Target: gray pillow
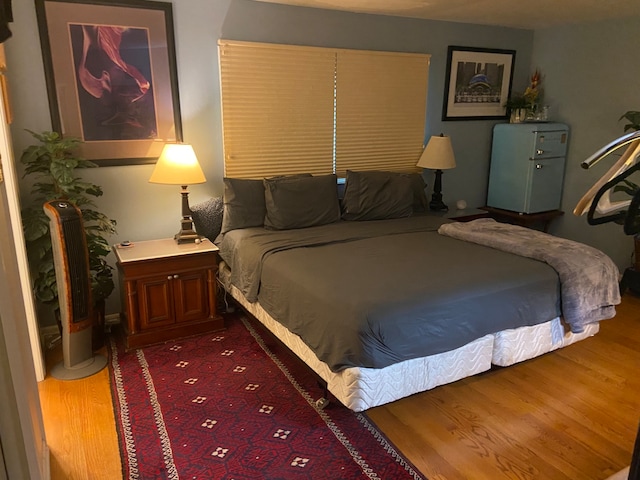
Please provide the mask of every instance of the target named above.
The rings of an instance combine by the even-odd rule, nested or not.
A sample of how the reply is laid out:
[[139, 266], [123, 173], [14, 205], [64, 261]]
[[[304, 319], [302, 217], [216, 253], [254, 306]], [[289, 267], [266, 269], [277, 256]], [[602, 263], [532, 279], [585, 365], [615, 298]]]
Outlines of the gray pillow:
[[190, 207], [191, 211], [191, 215], [195, 226], [196, 232], [214, 242], [221, 230], [223, 217], [223, 201], [222, 197], [215, 197]]
[[221, 230], [221, 234], [236, 229], [254, 227], [263, 225], [266, 211], [265, 206], [265, 199], [263, 181], [261, 180], [230, 178], [224, 178], [224, 212]]
[[342, 202], [342, 218], [346, 220], [374, 220], [407, 217], [412, 215], [413, 211], [414, 195], [410, 175], [392, 172], [376, 171], [347, 171], [345, 192]]
[[337, 192], [337, 175], [326, 175], [303, 177], [295, 177], [264, 180], [266, 212], [264, 223], [265, 228], [277, 230], [303, 228], [337, 222], [340, 218], [340, 209]]
[[399, 175], [407, 175], [411, 182], [411, 187], [413, 194], [413, 202], [412, 207], [414, 213], [420, 212], [424, 212], [427, 210], [428, 202], [427, 197], [425, 192], [426, 184], [423, 178], [422, 174], [417, 173], [409, 174], [405, 174], [399, 173]]

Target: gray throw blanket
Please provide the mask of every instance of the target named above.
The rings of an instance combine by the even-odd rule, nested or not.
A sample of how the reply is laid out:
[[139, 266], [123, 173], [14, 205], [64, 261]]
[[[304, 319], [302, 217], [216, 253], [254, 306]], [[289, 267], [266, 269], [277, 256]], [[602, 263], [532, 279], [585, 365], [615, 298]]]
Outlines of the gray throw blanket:
[[619, 270], [610, 258], [599, 250], [584, 244], [526, 228], [497, 222], [492, 219], [480, 219], [466, 223], [450, 223], [442, 225], [438, 230], [440, 234], [475, 243], [545, 262], [557, 271], [560, 279], [563, 317], [574, 333], [582, 332], [585, 325], [615, 316], [615, 306], [621, 302], [618, 283]]

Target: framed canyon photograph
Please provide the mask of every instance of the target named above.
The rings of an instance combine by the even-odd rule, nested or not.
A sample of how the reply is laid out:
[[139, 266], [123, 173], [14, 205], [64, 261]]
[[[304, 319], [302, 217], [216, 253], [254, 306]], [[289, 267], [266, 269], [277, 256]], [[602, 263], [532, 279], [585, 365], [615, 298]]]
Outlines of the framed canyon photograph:
[[63, 135], [79, 138], [82, 142], [80, 156], [101, 166], [152, 163], [156, 161], [165, 143], [182, 141], [182, 132], [176, 66], [172, 8], [172, 3], [141, 0], [35, 0], [53, 129]]

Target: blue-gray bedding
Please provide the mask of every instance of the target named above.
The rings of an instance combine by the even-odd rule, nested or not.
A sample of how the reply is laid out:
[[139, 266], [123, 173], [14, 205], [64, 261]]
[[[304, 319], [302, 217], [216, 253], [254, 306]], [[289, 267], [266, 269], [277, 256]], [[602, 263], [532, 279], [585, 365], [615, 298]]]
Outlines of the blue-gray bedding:
[[397, 362], [439, 353], [457, 348], [489, 333], [546, 322], [560, 315], [560, 284], [557, 272], [546, 263], [438, 234], [437, 229], [448, 220], [426, 215], [398, 219], [361, 222], [342, 221], [328, 225], [294, 230], [271, 231], [258, 227], [230, 231], [217, 239], [221, 257], [231, 268], [231, 282], [252, 302], [258, 301], [269, 314], [298, 336], [334, 371], [353, 366], [381, 368]]
[[615, 315], [615, 306], [621, 302], [618, 284], [619, 270], [612, 260], [601, 251], [587, 245], [518, 226], [496, 222], [492, 219], [480, 219], [467, 223], [452, 223], [444, 225], [439, 229], [439, 233], [463, 240], [472, 242], [546, 262], [558, 272], [562, 287], [562, 309], [563, 317], [574, 333], [581, 333], [587, 324], [611, 318]]

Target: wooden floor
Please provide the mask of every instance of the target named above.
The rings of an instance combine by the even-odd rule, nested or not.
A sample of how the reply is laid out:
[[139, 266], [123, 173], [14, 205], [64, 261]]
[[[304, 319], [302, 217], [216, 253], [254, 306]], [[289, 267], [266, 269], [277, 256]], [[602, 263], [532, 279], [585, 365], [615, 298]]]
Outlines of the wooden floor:
[[[629, 465], [640, 414], [640, 298], [626, 295], [615, 319], [602, 322], [600, 334], [569, 347], [507, 368], [500, 368], [389, 404], [369, 410], [369, 415], [381, 429], [429, 480], [488, 479], [601, 480]], [[49, 377], [39, 384], [47, 440], [51, 450], [52, 479], [111, 480], [120, 478], [121, 470], [107, 369], [92, 377], [81, 380], [62, 382]]]

